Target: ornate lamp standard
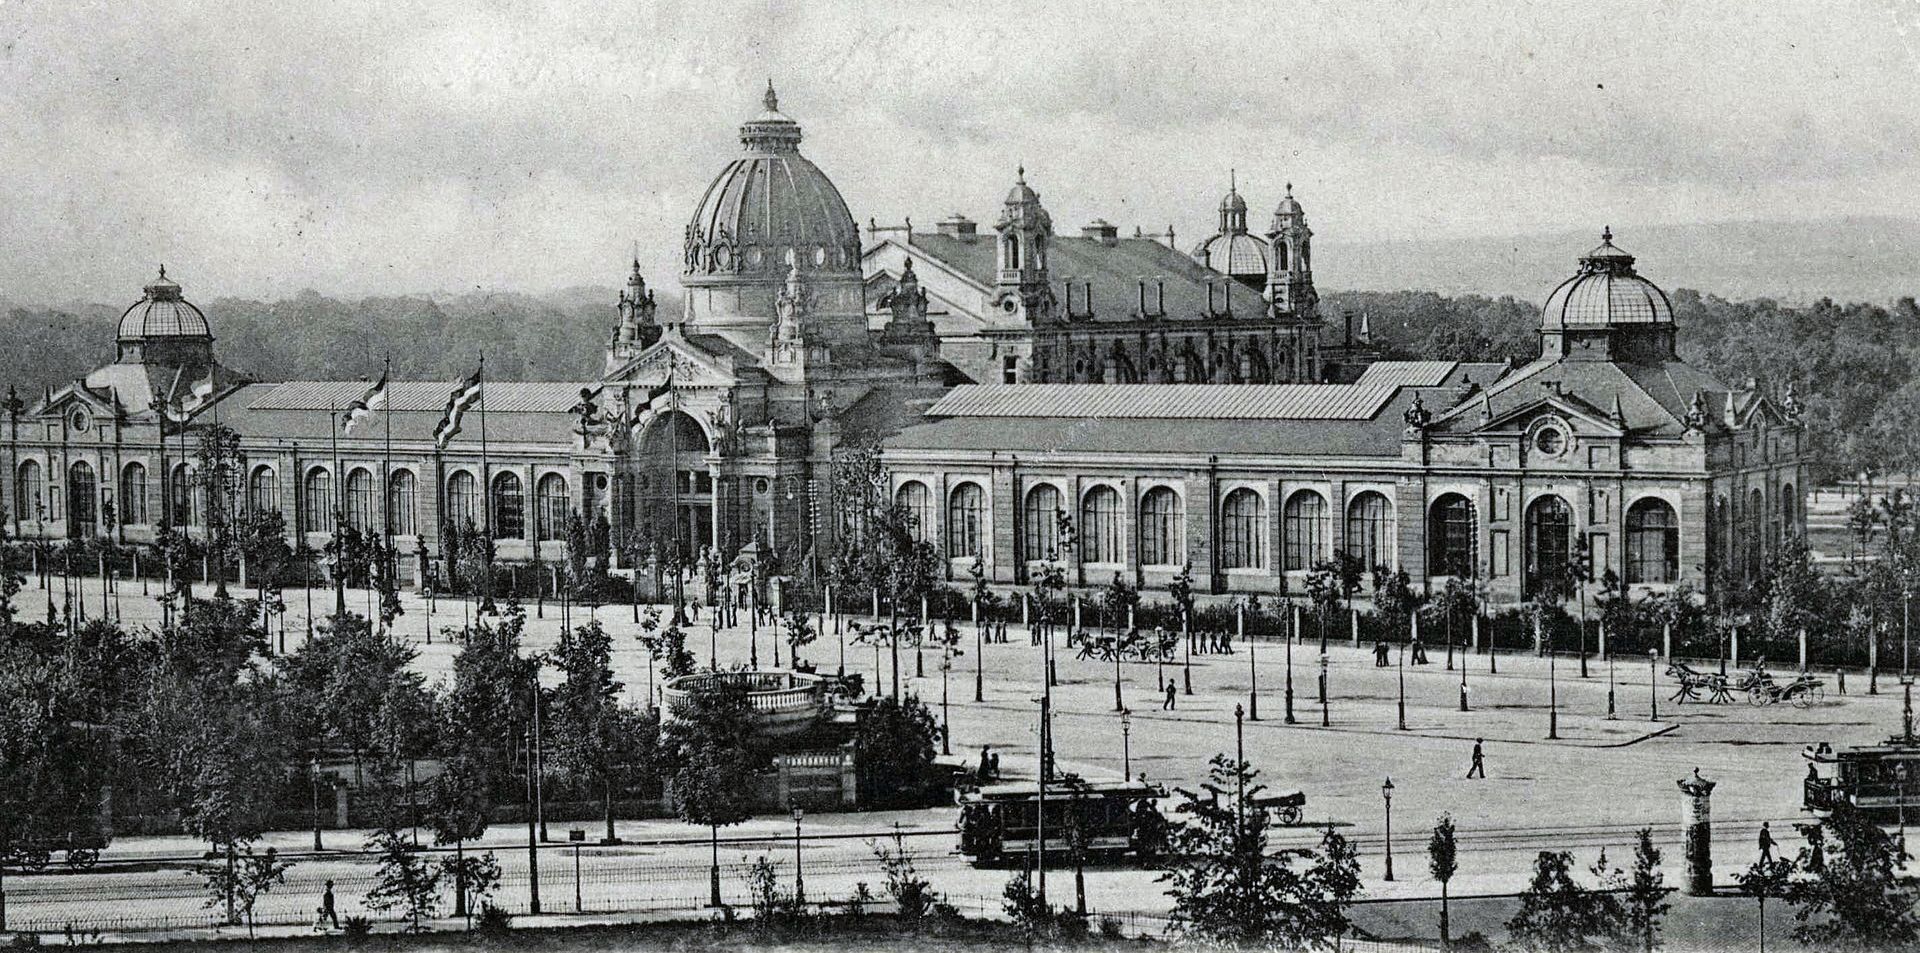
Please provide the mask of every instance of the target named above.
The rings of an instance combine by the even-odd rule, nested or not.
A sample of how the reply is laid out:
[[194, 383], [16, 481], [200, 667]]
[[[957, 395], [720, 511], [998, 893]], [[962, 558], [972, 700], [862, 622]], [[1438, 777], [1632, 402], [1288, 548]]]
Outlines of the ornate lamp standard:
[[1130, 710], [1123, 710], [1120, 715], [1120, 721], [1123, 739], [1123, 781], [1131, 778], [1130, 763], [1130, 733], [1131, 715]]
[[1648, 651], [1650, 667], [1650, 721], [1658, 721], [1657, 700], [1657, 682], [1659, 653], [1657, 649], [1650, 647]]
[[309, 767], [311, 791], [311, 819], [313, 826], [313, 849], [317, 852], [323, 850], [321, 827], [319, 796], [319, 766], [316, 756], [310, 758]]
[[1389, 882], [1394, 880], [1393, 858], [1391, 836], [1391, 806], [1394, 787], [1393, 781], [1388, 776], [1381, 787], [1385, 808], [1385, 870], [1384, 879]]
[[1330, 708], [1329, 697], [1330, 693], [1329, 678], [1329, 655], [1324, 652], [1319, 657], [1320, 672], [1319, 677], [1320, 699], [1322, 707], [1322, 727], [1330, 727]]

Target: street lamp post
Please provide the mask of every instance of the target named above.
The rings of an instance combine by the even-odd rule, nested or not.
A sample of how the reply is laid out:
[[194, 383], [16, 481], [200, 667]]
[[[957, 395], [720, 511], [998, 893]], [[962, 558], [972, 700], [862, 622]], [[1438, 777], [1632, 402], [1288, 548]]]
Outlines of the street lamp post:
[[[1557, 740], [1557, 656], [1554, 650], [1552, 633], [1549, 631], [1547, 638], [1547, 651], [1549, 659], [1550, 689], [1549, 732], [1547, 736], [1549, 740]], [[1536, 626], [1542, 625], [1536, 616]]]
[[796, 870], [795, 875], [795, 903], [797, 908], [804, 908], [805, 900], [804, 874], [802, 864], [802, 841], [801, 826], [805, 810], [797, 803], [790, 809], [795, 828], [794, 845]]
[[1397, 703], [1398, 721], [1397, 726], [1399, 730], [1407, 730], [1406, 717], [1405, 678], [1405, 665], [1406, 645], [1403, 641], [1400, 647], [1397, 663], [1398, 673], [1398, 698]]
[[1330, 727], [1330, 712], [1329, 697], [1330, 693], [1329, 678], [1329, 655], [1324, 652], [1319, 657], [1319, 664], [1320, 670], [1319, 679], [1320, 699], [1322, 707], [1322, 727]]
[[[1292, 614], [1291, 627], [1286, 633], [1284, 702], [1285, 706], [1285, 724], [1297, 724], [1294, 708], [1293, 668], [1292, 661], [1294, 643], [1298, 636], [1298, 611]], [[1287, 625], [1286, 619], [1282, 625]]]
[[1120, 720], [1123, 738], [1123, 770], [1122, 781], [1131, 779], [1130, 762], [1130, 733], [1131, 715], [1130, 710], [1122, 710]]
[[1650, 721], [1658, 721], [1657, 698], [1658, 650], [1651, 647], [1648, 651], [1650, 666]]
[[942, 688], [941, 702], [942, 710], [941, 741], [943, 755], [950, 755], [950, 718], [949, 695], [949, 675], [951, 668], [952, 657], [950, 648], [943, 650], [941, 662]]
[[317, 852], [323, 850], [321, 827], [319, 796], [319, 768], [317, 757], [312, 757], [309, 762], [311, 793], [311, 818], [313, 826], [313, 849]]
[[1191, 630], [1190, 615], [1189, 609], [1183, 606], [1181, 612], [1182, 627], [1185, 645], [1185, 651], [1183, 665], [1183, 677], [1184, 689], [1183, 694], [1193, 696], [1193, 690], [1191, 676], [1191, 662], [1193, 643], [1193, 634]]
[[1384, 879], [1389, 882], [1394, 880], [1393, 858], [1391, 836], [1391, 807], [1394, 785], [1389, 776], [1382, 785], [1382, 791], [1385, 808], [1385, 872]]
[[1469, 693], [1467, 678], [1469, 657], [1467, 648], [1463, 646], [1459, 669], [1460, 673], [1459, 696], [1459, 711], [1468, 713], [1469, 709], [1468, 697]]
[[1617, 717], [1616, 704], [1616, 674], [1614, 658], [1612, 652], [1607, 652], [1607, 658], [1609, 669], [1609, 674], [1606, 718], [1611, 721]]
[[1258, 674], [1256, 660], [1255, 642], [1253, 636], [1249, 633], [1246, 638], [1249, 661], [1250, 683], [1248, 709], [1249, 720], [1259, 721], [1258, 706]]

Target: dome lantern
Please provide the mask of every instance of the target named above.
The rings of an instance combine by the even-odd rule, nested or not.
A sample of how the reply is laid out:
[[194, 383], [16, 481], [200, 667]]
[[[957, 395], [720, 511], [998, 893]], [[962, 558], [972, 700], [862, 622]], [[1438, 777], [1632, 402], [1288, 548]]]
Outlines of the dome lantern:
[[163, 264], [156, 279], [143, 287], [144, 295], [124, 312], [118, 323], [116, 336], [120, 361], [126, 363], [175, 364], [186, 366], [211, 364], [213, 338], [209, 322], [199, 308], [184, 298], [180, 284], [170, 279]]

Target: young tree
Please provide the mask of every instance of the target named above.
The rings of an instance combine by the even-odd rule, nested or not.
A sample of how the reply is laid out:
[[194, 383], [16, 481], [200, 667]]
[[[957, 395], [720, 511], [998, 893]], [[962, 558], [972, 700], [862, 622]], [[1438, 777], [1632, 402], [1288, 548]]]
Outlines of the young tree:
[[1794, 869], [1792, 862], [1784, 858], [1761, 857], [1735, 877], [1742, 892], [1755, 898], [1757, 903], [1760, 947], [1764, 951], [1766, 943], [1766, 904], [1769, 898], [1783, 897]]
[[1182, 801], [1176, 810], [1183, 820], [1171, 837], [1173, 866], [1159, 877], [1173, 901], [1173, 927], [1190, 941], [1231, 946], [1272, 946], [1292, 948], [1321, 943], [1341, 935], [1347, 929], [1346, 909], [1358, 889], [1358, 860], [1344, 838], [1329, 829], [1319, 849], [1269, 856], [1266, 851], [1268, 819], [1265, 811], [1247, 808], [1240, 798], [1255, 799], [1262, 788], [1252, 767], [1216, 754], [1200, 791], [1180, 790]]
[[566, 677], [554, 694], [551, 751], [555, 765], [563, 776], [582, 789], [599, 788], [603, 801], [606, 843], [615, 842], [614, 795], [629, 775], [638, 769], [634, 727], [618, 701], [623, 684], [614, 677], [611, 665], [611, 637], [597, 620], [563, 633], [550, 657]]
[[333, 617], [319, 627], [314, 638], [286, 659], [285, 681], [314, 718], [309, 736], [348, 748], [354, 758], [357, 784], [363, 780], [364, 757], [375, 743], [383, 703], [395, 689], [414, 696], [424, 693], [422, 676], [408, 668], [417, 654], [406, 644], [376, 633], [365, 618], [352, 615]]
[[1449, 887], [1450, 881], [1458, 869], [1458, 856], [1455, 825], [1450, 815], [1444, 813], [1435, 824], [1428, 843], [1429, 865], [1430, 873], [1441, 886], [1440, 940], [1443, 947], [1450, 946], [1450, 930]]
[[1653, 841], [1651, 827], [1640, 829], [1636, 836], [1634, 865], [1623, 897], [1628, 930], [1641, 939], [1644, 953], [1651, 953], [1657, 944], [1661, 921], [1671, 905], [1666, 900], [1668, 892], [1660, 866], [1662, 858], [1661, 852]]
[[909, 696], [903, 699], [881, 698], [861, 717], [855, 738], [855, 748], [862, 777], [861, 790], [871, 792], [874, 806], [903, 808], [924, 806], [927, 793], [935, 779], [934, 761], [938, 748], [939, 728], [930, 710], [917, 698]]
[[260, 853], [255, 853], [251, 840], [240, 843], [233, 857], [197, 866], [209, 893], [204, 903], [205, 907], [227, 906], [230, 924], [242, 918], [247, 925], [249, 938], [253, 938], [255, 925], [254, 912], [258, 900], [277, 886], [284, 883], [286, 874], [294, 863], [280, 859], [275, 848], [270, 846]]
[[506, 614], [496, 626], [482, 623], [475, 627], [453, 662], [453, 683], [440, 708], [443, 713], [444, 749], [450, 758], [466, 758], [482, 778], [481, 789], [497, 796], [514, 789], [515, 742], [523, 728], [531, 724], [531, 696], [536, 666], [520, 653], [525, 617], [517, 604], [509, 604]]
[[1816, 949], [1865, 951], [1902, 948], [1920, 942], [1920, 919], [1908, 888], [1901, 881], [1898, 870], [1910, 857], [1891, 835], [1865, 815], [1844, 803], [1837, 803], [1832, 814], [1821, 822], [1824, 857], [1817, 871], [1810, 862], [1801, 865], [1808, 875], [1789, 886], [1786, 897], [1797, 906], [1794, 940]]
[[432, 917], [437, 906], [440, 871], [416, 850], [398, 827], [389, 824], [374, 832], [367, 840], [366, 848], [377, 852], [379, 858], [375, 884], [366, 897], [367, 907], [378, 911], [399, 910], [410, 922], [409, 929], [416, 932], [422, 929], [422, 920]]
[[881, 865], [885, 879], [888, 896], [892, 899], [901, 918], [910, 921], [921, 919], [931, 912], [939, 901], [939, 894], [934, 891], [930, 882], [918, 870], [911, 853], [906, 850], [897, 833], [890, 846], [880, 843], [869, 843], [876, 859]]
[[1572, 870], [1573, 858], [1569, 852], [1541, 851], [1537, 856], [1533, 876], [1528, 887], [1520, 896], [1520, 909], [1505, 924], [1512, 938], [1521, 948], [1549, 953], [1575, 953], [1596, 948], [1600, 941], [1622, 932], [1616, 903], [1610, 903], [1613, 897], [1582, 885], [1574, 877]]
[[790, 649], [790, 656], [793, 665], [797, 670], [800, 666], [799, 649], [815, 641], [817, 633], [811, 622], [804, 613], [796, 612], [786, 616], [782, 621], [782, 634]]
[[711, 895], [713, 906], [720, 906], [718, 856], [718, 827], [739, 823], [751, 816], [755, 781], [770, 759], [753, 733], [751, 705], [744, 685], [715, 677], [711, 684], [690, 694], [674, 706], [661, 732], [661, 763], [673, 766], [668, 775], [677, 809], [683, 821], [709, 826], [712, 846]]
[[442, 864], [443, 875], [451, 878], [454, 884], [454, 916], [471, 918], [469, 899], [473, 892], [464, 844], [483, 835], [487, 827], [489, 802], [483, 768], [475, 759], [466, 755], [455, 755], [446, 760], [442, 773], [431, 782], [427, 802], [427, 823], [433, 832], [436, 845], [455, 847], [454, 857]]

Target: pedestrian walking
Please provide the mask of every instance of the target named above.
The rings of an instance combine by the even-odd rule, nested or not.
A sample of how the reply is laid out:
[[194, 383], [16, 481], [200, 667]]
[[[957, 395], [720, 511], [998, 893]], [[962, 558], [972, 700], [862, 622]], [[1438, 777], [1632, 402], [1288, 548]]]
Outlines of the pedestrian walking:
[[1479, 778], [1485, 780], [1483, 744], [1483, 739], [1476, 738], [1472, 749], [1470, 769], [1466, 776], [1468, 779]]
[[1389, 664], [1388, 658], [1389, 652], [1387, 644], [1384, 640], [1376, 641], [1375, 650], [1375, 661], [1376, 667], [1387, 667]]
[[316, 929], [321, 928], [323, 924], [330, 923], [332, 929], [337, 930], [341, 928], [337, 914], [336, 901], [334, 891], [334, 880], [328, 879], [325, 884], [320, 906], [317, 912]]
[[1429, 664], [1425, 646], [1423, 640], [1416, 636], [1411, 644], [1412, 663], [1416, 665], [1424, 665]]
[[1162, 711], [1168, 711], [1175, 710], [1177, 697], [1175, 681], [1169, 677], [1165, 684]]
[[1758, 845], [1761, 862], [1770, 863], [1773, 859], [1773, 850], [1775, 842], [1770, 832], [1769, 822], [1763, 821], [1758, 836]]

